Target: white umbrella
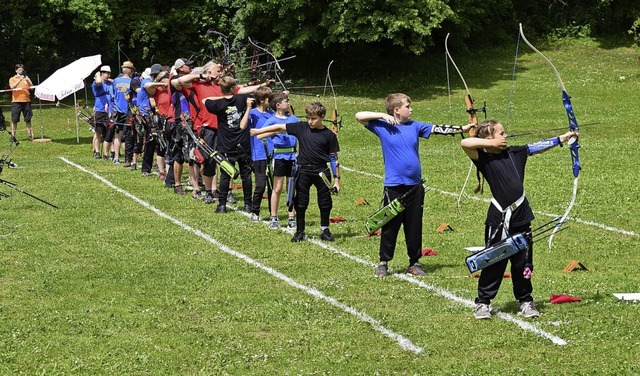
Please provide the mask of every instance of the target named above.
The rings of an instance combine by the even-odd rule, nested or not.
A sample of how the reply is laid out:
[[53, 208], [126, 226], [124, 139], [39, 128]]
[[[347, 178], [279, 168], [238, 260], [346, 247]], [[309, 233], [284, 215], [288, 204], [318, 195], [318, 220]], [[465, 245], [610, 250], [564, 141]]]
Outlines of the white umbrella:
[[[85, 87], [84, 79], [90, 75], [95, 69], [101, 65], [101, 55], [95, 55], [93, 56], [83, 57], [64, 67], [59, 69], [35, 88], [35, 96], [41, 100], [52, 101], [60, 100], [74, 93], [74, 105], [77, 110], [77, 101], [75, 92]], [[76, 112], [76, 118], [77, 142], [79, 142], [79, 129], [77, 111]]]
[[93, 55], [95, 56], [83, 57], [64, 67], [59, 69], [35, 88], [35, 96], [40, 99], [50, 101], [61, 100], [69, 95], [74, 93], [84, 87], [84, 79], [92, 73], [97, 67], [101, 65], [101, 55]]

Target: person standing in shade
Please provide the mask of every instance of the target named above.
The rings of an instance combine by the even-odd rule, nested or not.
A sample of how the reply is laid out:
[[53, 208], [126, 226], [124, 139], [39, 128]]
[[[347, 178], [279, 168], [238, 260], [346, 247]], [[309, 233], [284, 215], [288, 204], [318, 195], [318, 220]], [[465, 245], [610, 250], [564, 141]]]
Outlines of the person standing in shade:
[[10, 87], [12, 90], [12, 109], [11, 113], [12, 127], [11, 133], [15, 138], [18, 125], [20, 118], [21, 113], [25, 122], [28, 134], [28, 139], [32, 142], [34, 137], [31, 123], [32, 115], [30, 93], [29, 89], [34, 85], [28, 76], [23, 64], [16, 64], [15, 69], [16, 75], [10, 78], [9, 83]]

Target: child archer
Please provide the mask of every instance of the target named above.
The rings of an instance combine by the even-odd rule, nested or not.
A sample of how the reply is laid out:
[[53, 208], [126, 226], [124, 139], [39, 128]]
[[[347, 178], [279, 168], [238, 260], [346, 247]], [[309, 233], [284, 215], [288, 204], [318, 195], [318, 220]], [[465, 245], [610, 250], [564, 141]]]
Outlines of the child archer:
[[384, 188], [384, 202], [385, 206], [395, 199], [407, 194], [411, 196], [407, 201], [405, 209], [383, 226], [380, 240], [379, 263], [375, 272], [376, 277], [385, 277], [388, 273], [388, 264], [393, 258], [400, 226], [404, 226], [409, 262], [407, 273], [417, 276], [426, 276], [419, 262], [422, 249], [422, 221], [424, 197], [424, 189], [422, 185], [421, 166], [418, 153], [419, 138], [429, 138], [431, 134], [453, 134], [467, 132], [475, 125], [457, 126], [435, 125], [412, 120], [411, 100], [406, 94], [396, 93], [388, 96], [385, 100], [386, 113], [376, 112], [358, 112], [355, 118], [380, 139], [385, 167]]
[[[251, 129], [251, 135], [258, 136], [262, 138], [285, 132], [298, 138], [299, 152], [297, 159], [298, 170], [295, 180], [296, 193], [294, 197], [294, 207], [297, 214], [296, 223], [297, 230], [291, 240], [293, 242], [299, 242], [305, 239], [305, 215], [310, 199], [310, 188], [313, 184], [317, 190], [317, 197], [320, 214], [321, 239], [334, 242], [334, 238], [329, 229], [329, 222], [332, 205], [331, 190], [339, 191], [340, 187], [339, 165], [337, 158], [339, 147], [336, 135], [329, 129], [324, 127], [323, 122], [326, 112], [326, 107], [319, 102], [311, 102], [305, 109], [307, 121], [284, 124], [277, 124], [258, 129]], [[333, 174], [333, 187], [329, 188], [325, 181]], [[326, 166], [330, 164], [330, 169]]]
[[508, 146], [503, 125], [496, 120], [487, 120], [478, 125], [475, 137], [462, 140], [461, 145], [465, 153], [469, 156], [489, 185], [493, 197], [489, 207], [485, 224], [485, 240], [487, 246], [494, 244], [512, 234], [525, 233], [529, 247], [527, 251], [516, 253], [509, 258], [498, 262], [483, 269], [478, 282], [478, 296], [475, 300], [476, 305], [474, 315], [478, 319], [491, 319], [490, 302], [498, 293], [508, 261], [511, 260], [511, 270], [514, 297], [519, 301], [519, 314], [527, 318], [539, 317], [540, 313], [533, 302], [531, 276], [533, 271], [531, 225], [534, 215], [525, 194], [523, 183], [526, 163], [529, 156], [541, 153], [578, 137], [577, 132], [568, 132], [560, 136], [521, 146]]

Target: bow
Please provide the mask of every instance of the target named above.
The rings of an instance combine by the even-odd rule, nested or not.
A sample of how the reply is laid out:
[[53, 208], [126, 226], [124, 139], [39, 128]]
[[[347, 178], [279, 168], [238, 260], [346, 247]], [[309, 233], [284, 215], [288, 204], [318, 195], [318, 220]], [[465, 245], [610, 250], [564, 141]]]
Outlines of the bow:
[[332, 113], [331, 121], [332, 125], [331, 128], [333, 132], [337, 135], [339, 131], [342, 127], [342, 118], [338, 112], [337, 99], [334, 86], [330, 75], [330, 69], [334, 61], [332, 59], [328, 66], [325, 81], [323, 97], [326, 93], [327, 83], [331, 87], [334, 103], [334, 109]]
[[[445, 52], [446, 56], [455, 68], [463, 83], [467, 93], [465, 97], [465, 105], [469, 124], [478, 124], [478, 119], [477, 112], [483, 112], [486, 119], [486, 104], [480, 109], [475, 109], [474, 102], [467, 84], [464, 78], [452, 57], [448, 49], [448, 39], [450, 34], [448, 33], [445, 39]], [[469, 170], [464, 182], [457, 201], [457, 207], [460, 208], [460, 202], [473, 168], [473, 162], [470, 162]], [[475, 134], [475, 130], [473, 127], [469, 133], [472, 138]]]
[[[574, 176], [573, 191], [571, 200], [566, 210], [555, 227], [548, 241], [548, 247], [551, 251], [553, 237], [564, 223], [576, 200], [578, 184], [578, 176], [581, 168], [578, 151], [580, 147], [578, 139], [574, 137], [568, 141], [572, 163], [572, 171]], [[551, 68], [553, 70], [562, 93], [562, 102], [567, 114], [569, 130], [578, 132], [579, 128], [577, 120], [575, 116], [571, 102], [571, 98], [567, 91], [563, 82], [556, 68], [549, 59], [531, 44], [526, 38], [523, 32], [522, 24], [519, 24], [519, 32], [524, 42], [544, 59]]]
[[[284, 72], [280, 65], [278, 60], [274, 54], [265, 47], [260, 46], [254, 42], [251, 38], [248, 38], [249, 43], [259, 50], [265, 53], [273, 59], [273, 72], [276, 79], [282, 87], [282, 91], [287, 91], [287, 89], [279, 74]], [[295, 114], [293, 106], [289, 103], [289, 113]]]

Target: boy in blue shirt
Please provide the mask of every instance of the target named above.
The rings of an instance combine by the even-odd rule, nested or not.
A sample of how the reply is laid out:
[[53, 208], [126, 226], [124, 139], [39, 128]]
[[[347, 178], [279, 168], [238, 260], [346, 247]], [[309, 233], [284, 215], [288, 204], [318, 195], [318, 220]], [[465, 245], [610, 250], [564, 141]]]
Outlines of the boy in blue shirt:
[[461, 127], [430, 124], [412, 120], [411, 100], [406, 94], [396, 93], [388, 96], [385, 101], [386, 113], [365, 111], [356, 113], [356, 119], [379, 138], [382, 148], [385, 170], [383, 204], [387, 205], [392, 201], [410, 191], [405, 209], [383, 226], [380, 241], [380, 261], [375, 272], [376, 277], [384, 277], [388, 275], [388, 263], [393, 259], [399, 227], [403, 224], [409, 260], [408, 274], [419, 276], [426, 275], [419, 262], [422, 249], [422, 221], [424, 198], [424, 189], [422, 185], [421, 165], [419, 158], [419, 138], [429, 138], [432, 133], [449, 135], [459, 133], [468, 132], [472, 125]]
[[[269, 138], [273, 148], [273, 191], [270, 198], [270, 221], [269, 228], [276, 229], [279, 227], [278, 208], [284, 184], [285, 178], [293, 177], [294, 165], [296, 160], [297, 146], [297, 141], [296, 137], [285, 134], [277, 134]], [[289, 103], [286, 93], [275, 93], [270, 100], [270, 106], [276, 113], [264, 123], [263, 127], [276, 124], [282, 124], [299, 122], [299, 119], [294, 115], [288, 113]], [[293, 207], [288, 213], [288, 228], [297, 228]]]

